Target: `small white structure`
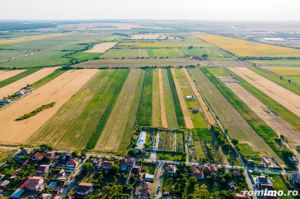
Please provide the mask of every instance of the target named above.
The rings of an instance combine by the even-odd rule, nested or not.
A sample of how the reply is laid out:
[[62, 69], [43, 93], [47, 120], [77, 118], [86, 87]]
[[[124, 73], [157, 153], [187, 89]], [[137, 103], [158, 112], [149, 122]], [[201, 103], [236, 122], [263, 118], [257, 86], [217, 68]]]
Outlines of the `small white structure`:
[[137, 146], [134, 148], [135, 152], [139, 152], [143, 150], [144, 148], [144, 147], [146, 140], [146, 135], [147, 135], [145, 131], [141, 131], [140, 133], [136, 144]]
[[154, 175], [153, 175], [146, 173], [144, 179], [146, 182], [153, 182], [154, 180]]
[[184, 98], [188, 101], [194, 101], [194, 96], [187, 96]]

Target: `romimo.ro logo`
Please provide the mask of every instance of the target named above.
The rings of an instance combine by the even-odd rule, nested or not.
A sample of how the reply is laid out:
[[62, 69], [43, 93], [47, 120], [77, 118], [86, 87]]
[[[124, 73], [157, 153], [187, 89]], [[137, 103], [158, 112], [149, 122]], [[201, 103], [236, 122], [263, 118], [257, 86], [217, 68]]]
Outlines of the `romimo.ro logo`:
[[299, 196], [299, 194], [298, 190], [289, 190], [286, 192], [285, 192], [282, 190], [270, 190], [264, 189], [266, 190], [257, 190], [251, 191], [253, 190], [247, 191], [243, 191], [243, 195], [246, 196], [259, 196], [257, 197], [262, 196], [260, 197], [265, 196], [275, 196], [279, 197], [284, 196]]

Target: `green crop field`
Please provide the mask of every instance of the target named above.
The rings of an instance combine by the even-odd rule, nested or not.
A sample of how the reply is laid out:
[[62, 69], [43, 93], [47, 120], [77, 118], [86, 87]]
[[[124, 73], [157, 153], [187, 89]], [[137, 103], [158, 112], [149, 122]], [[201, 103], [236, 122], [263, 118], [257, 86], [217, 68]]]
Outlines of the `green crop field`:
[[175, 106], [171, 89], [169, 82], [167, 70], [162, 70], [163, 84], [164, 94], [165, 104], [165, 108], [167, 119], [167, 123], [169, 128], [174, 129], [174, 128], [178, 128], [177, 117], [176, 118]]
[[[142, 86], [140, 77], [144, 78], [144, 70], [131, 70], [126, 80], [114, 107], [110, 115], [101, 135], [95, 149], [99, 151], [119, 151], [121, 143], [123, 138], [130, 141], [131, 133], [134, 133], [129, 129], [133, 130], [133, 127], [136, 120], [136, 116], [139, 103], [141, 97], [135, 98], [136, 94], [141, 95]], [[136, 114], [132, 115], [133, 111]]]
[[170, 87], [174, 104], [175, 110], [177, 121], [177, 123], [180, 128], [184, 128], [185, 127], [185, 123], [184, 120], [181, 106], [179, 101], [178, 96], [175, 85], [174, 81], [173, 76], [170, 69], [167, 69], [167, 73]]
[[[128, 72], [126, 69], [121, 71], [102, 71], [92, 79], [65, 104], [63, 106], [30, 140], [31, 143], [48, 143], [59, 148], [69, 148], [76, 149], [93, 148], [97, 140], [100, 135], [117, 97], [127, 76]], [[97, 119], [91, 119], [93, 118], [99, 118]]]
[[147, 50], [143, 49], [112, 49], [108, 51], [103, 55], [103, 57], [108, 58], [141, 58], [146, 58], [148, 57]]
[[144, 126], [151, 126], [152, 122], [152, 89], [153, 81], [152, 83], [153, 77], [153, 70], [149, 69], [145, 71], [145, 76], [143, 84], [141, 101], [140, 101], [137, 119], [139, 125]]
[[184, 55], [180, 49], [176, 48], [160, 48], [158, 49], [148, 49], [148, 53], [150, 58], [177, 58], [184, 57]]

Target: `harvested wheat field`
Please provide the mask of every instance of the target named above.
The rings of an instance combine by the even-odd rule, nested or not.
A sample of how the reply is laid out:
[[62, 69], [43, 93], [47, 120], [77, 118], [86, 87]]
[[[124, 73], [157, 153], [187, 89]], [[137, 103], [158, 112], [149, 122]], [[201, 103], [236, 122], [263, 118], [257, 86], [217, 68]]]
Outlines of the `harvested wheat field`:
[[208, 107], [204, 101], [202, 97], [195, 84], [190, 76], [188, 71], [187, 69], [183, 69], [184, 73], [189, 84], [196, 98], [197, 99], [202, 111], [203, 111], [205, 119], [206, 119], [207, 125], [211, 126], [216, 124], [214, 123], [216, 123], [214, 118]]
[[182, 90], [181, 86], [176, 77], [174, 69], [171, 69], [171, 70], [173, 77], [175, 85], [179, 100], [180, 104], [180, 105], [182, 109], [183, 114], [185, 123], [187, 129], [193, 129], [194, 127], [193, 122], [190, 116], [188, 109], [186, 105], [184, 96]]
[[118, 97], [115, 105], [111, 113], [102, 133], [95, 148], [96, 150], [103, 151], [118, 151], [122, 142], [124, 132], [125, 133], [128, 122], [131, 118], [129, 118], [132, 108], [133, 103], [139, 104], [139, 102], [136, 103], [134, 100], [136, 92], [141, 92], [140, 90], [138, 91], [137, 90], [139, 83], [139, 78], [142, 73], [142, 70], [131, 70], [128, 76]]
[[201, 39], [213, 44], [230, 52], [238, 56], [243, 57], [300, 57], [300, 50], [292, 48], [285, 47], [265, 44], [253, 42], [241, 39], [234, 38], [222, 36], [221, 35], [205, 34], [200, 34], [197, 36]]
[[97, 53], [104, 53], [108, 50], [115, 46], [118, 43], [116, 42], [106, 42], [104, 43], [97, 44], [91, 49], [86, 51], [86, 52]]
[[168, 126], [167, 122], [167, 118], [165, 104], [164, 91], [163, 82], [162, 73], [162, 69], [158, 69], [159, 88], [160, 104], [160, 108], [161, 118], [162, 126], [163, 128], [167, 128]]
[[16, 75], [21, 73], [25, 71], [26, 70], [11, 70], [7, 71], [0, 71], [0, 81], [2, 81]]
[[283, 135], [288, 139], [290, 143], [293, 143], [295, 147], [297, 145], [299, 140], [300, 140], [300, 134], [288, 123], [276, 115], [265, 105], [245, 89], [237, 83], [225, 83], [227, 87], [229, 87], [246, 105], [255, 113], [268, 125], [279, 135]]
[[263, 67], [266, 69], [275, 73], [280, 74], [278, 75], [294, 76], [300, 76], [300, 67]]
[[[5, 144], [22, 144], [26, 143], [27, 139], [31, 136], [49, 119], [56, 113], [58, 109], [88, 81], [98, 70], [72, 70], [64, 73], [60, 76], [43, 86], [35, 90], [29, 95], [25, 97], [4, 109], [0, 111], [0, 127], [1, 125], [0, 134], [1, 134], [0, 143]], [[36, 115], [21, 121], [14, 121], [19, 117], [31, 112], [41, 106], [50, 103], [55, 101], [54, 107], [47, 109], [41, 112]]]
[[35, 72], [34, 73], [23, 78], [4, 87], [0, 88], [0, 98], [13, 94], [18, 91], [22, 88], [26, 86], [34, 83], [43, 78], [47, 76], [57, 69], [59, 67], [52, 67], [50, 68], [44, 68]]
[[271, 98], [276, 101], [295, 114], [299, 116], [300, 116], [300, 96], [286, 89], [267, 79], [247, 68], [237, 67], [233, 68], [228, 68], [232, 71], [244, 79], [249, 83], [258, 89]]

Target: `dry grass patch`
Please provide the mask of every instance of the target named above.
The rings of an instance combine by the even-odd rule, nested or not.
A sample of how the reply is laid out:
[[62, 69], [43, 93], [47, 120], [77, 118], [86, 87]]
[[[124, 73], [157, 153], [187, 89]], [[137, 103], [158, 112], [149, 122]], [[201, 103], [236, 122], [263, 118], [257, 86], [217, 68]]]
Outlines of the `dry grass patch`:
[[[74, 70], [66, 72], [57, 78], [45, 85], [35, 90], [29, 95], [17, 101], [13, 104], [7, 107], [0, 111], [0, 127], [1, 125], [0, 134], [1, 134], [0, 143], [5, 144], [23, 144], [41, 127], [45, 124], [47, 120], [51, 118], [65, 102], [69, 100], [97, 71], [97, 70]], [[30, 112], [45, 104], [51, 103], [52, 102], [56, 102], [55, 106], [50, 109], [45, 110], [36, 115], [25, 120], [19, 121], [15, 121], [15, 119], [20, 117], [25, 114]]]
[[162, 69], [158, 69], [159, 88], [160, 107], [160, 111], [162, 126], [163, 128], [167, 128], [168, 126], [166, 111], [165, 102], [165, 98], [163, 82], [162, 71]]

